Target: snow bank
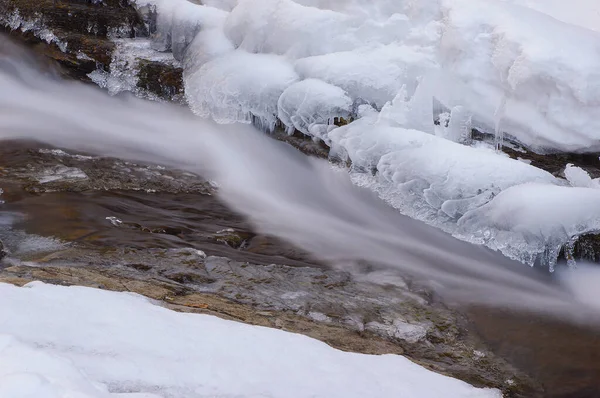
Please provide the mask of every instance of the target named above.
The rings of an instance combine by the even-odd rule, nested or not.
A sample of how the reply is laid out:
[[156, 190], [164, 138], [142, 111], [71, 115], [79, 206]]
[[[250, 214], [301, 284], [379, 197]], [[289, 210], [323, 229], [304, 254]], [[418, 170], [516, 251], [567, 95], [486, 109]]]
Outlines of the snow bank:
[[600, 31], [600, 4], [595, 0], [571, 0], [567, 2], [563, 0], [503, 0], [516, 4], [534, 9], [561, 21], [592, 30]]
[[158, 395], [141, 393], [119, 394], [110, 394], [105, 386], [92, 381], [71, 361], [59, 355], [54, 355], [31, 345], [27, 345], [22, 343], [14, 337], [9, 335], [0, 335], [0, 396], [7, 398], [60, 398], [64, 397], [99, 398], [119, 397], [128, 398], [159, 398]]
[[384, 21], [377, 21], [357, 15], [309, 6], [305, 6], [291, 0], [263, 0], [259, 6], [254, 0], [241, 0], [228, 17], [225, 28], [229, 38], [240, 48], [250, 52], [261, 52], [283, 54], [295, 59], [335, 52], [352, 50], [372, 43], [387, 44], [405, 36], [411, 26], [407, 17], [401, 14], [392, 14]]
[[266, 328], [251, 326], [204, 315], [178, 313], [153, 305], [141, 296], [77, 287], [52, 286], [36, 282], [21, 288], [0, 283], [0, 293], [4, 305], [0, 307], [0, 396], [8, 398], [63, 398], [72, 397], [107, 398], [119, 396], [135, 398], [224, 396], [231, 397], [368, 397], [501, 397], [497, 390], [477, 389], [463, 382], [432, 372], [396, 355], [371, 356], [338, 351], [322, 343], [304, 336]]
[[484, 128], [492, 133], [498, 118], [502, 119], [501, 128], [525, 144], [537, 150], [600, 151], [600, 121], [596, 116], [600, 110], [600, 33], [562, 23], [546, 15], [524, 7], [497, 1], [445, 0], [444, 32], [440, 44], [440, 66], [452, 84], [435, 94], [448, 106], [463, 105], [473, 111]]

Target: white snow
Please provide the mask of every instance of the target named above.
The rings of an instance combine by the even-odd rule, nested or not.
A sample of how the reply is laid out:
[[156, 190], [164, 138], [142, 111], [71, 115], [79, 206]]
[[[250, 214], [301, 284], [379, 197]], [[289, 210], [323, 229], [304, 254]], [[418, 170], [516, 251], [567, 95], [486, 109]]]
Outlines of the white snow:
[[591, 30], [600, 31], [600, 3], [595, 0], [572, 0], [568, 1], [560, 0], [504, 0], [520, 5], [525, 6], [549, 15], [554, 18], [567, 23], [586, 28]]
[[564, 173], [566, 178], [573, 187], [592, 188], [600, 188], [600, 179], [592, 179], [588, 173], [584, 170], [571, 164], [568, 164], [565, 169]]
[[304, 78], [316, 78], [338, 86], [347, 91], [354, 99], [373, 104], [380, 109], [387, 102], [393, 99], [403, 86], [407, 86], [411, 93], [415, 91], [418, 84], [418, 78], [436, 66], [429, 49], [420, 49], [402, 45], [392, 44], [384, 46], [378, 46], [305, 58], [297, 61], [295, 65], [297, 71]]
[[493, 132], [496, 121], [496, 110], [501, 106], [502, 129], [535, 149], [560, 149], [570, 151], [600, 151], [599, 135], [600, 121], [596, 116], [600, 106], [600, 33], [562, 23], [548, 16], [530, 9], [497, 1], [445, 0], [445, 27], [440, 43], [440, 64], [449, 85], [435, 94], [446, 106], [463, 105], [473, 112], [485, 130]]
[[470, 397], [501, 397], [500, 391], [475, 388], [461, 381], [434, 373], [398, 355], [376, 356], [342, 352], [311, 338], [278, 330], [242, 324], [205, 315], [177, 313], [155, 305], [140, 296], [79, 287], [63, 287], [34, 282], [22, 288], [0, 283], [0, 295], [4, 302], [0, 309], [0, 395], [4, 398], [54, 398], [257, 397], [403, 397], [407, 398]]

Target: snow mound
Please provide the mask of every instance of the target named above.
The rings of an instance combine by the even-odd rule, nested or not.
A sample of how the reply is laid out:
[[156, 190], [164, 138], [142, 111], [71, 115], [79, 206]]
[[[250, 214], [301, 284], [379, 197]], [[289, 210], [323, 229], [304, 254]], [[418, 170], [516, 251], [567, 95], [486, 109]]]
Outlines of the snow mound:
[[600, 232], [600, 190], [536, 184], [523, 184], [505, 190], [488, 203], [465, 214], [459, 222], [459, 227], [468, 232], [468, 236], [474, 236], [473, 241], [487, 244], [500, 250], [504, 253], [523, 261], [522, 253], [530, 253], [529, 263], [532, 265], [540, 255], [546, 255], [546, 261], [552, 268], [563, 244], [584, 234]]
[[[69, 397], [108, 398], [119, 396], [135, 398], [174, 397], [315, 397], [458, 397], [501, 397], [500, 391], [475, 388], [461, 381], [432, 372], [400, 356], [394, 355], [375, 356], [343, 352], [307, 337], [278, 330], [242, 324], [205, 315], [179, 313], [153, 305], [142, 297], [128, 293], [117, 293], [87, 288], [54, 286], [36, 282], [20, 288], [0, 283], [0, 294], [4, 304], [0, 309], [0, 390], [2, 398], [65, 398]], [[20, 342], [6, 335], [19, 336]]]
[[285, 90], [279, 99], [278, 104], [278, 117], [291, 133], [295, 129], [305, 134], [309, 135], [312, 128], [316, 125], [329, 125], [333, 123], [334, 118], [341, 117], [346, 119], [350, 118], [353, 109], [353, 102], [346, 92], [340, 88], [315, 79], [307, 79], [292, 85]]
[[262, 0], [259, 5], [255, 0], [241, 0], [228, 17], [225, 27], [228, 37], [240, 48], [250, 52], [261, 52], [287, 55], [293, 58], [299, 58], [355, 49], [370, 43], [388, 44], [406, 35], [410, 27], [407, 17], [401, 14], [393, 14], [382, 22], [342, 12], [302, 5], [292, 0]]

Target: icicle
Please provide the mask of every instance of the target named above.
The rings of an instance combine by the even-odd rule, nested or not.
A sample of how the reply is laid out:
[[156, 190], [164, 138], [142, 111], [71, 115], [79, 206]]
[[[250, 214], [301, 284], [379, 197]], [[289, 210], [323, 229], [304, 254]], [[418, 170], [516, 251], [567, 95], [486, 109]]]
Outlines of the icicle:
[[456, 106], [451, 111], [450, 118], [446, 132], [446, 138], [452, 141], [465, 144], [469, 144], [471, 140], [471, 133], [472, 115], [462, 106]]
[[573, 237], [565, 244], [564, 249], [564, 255], [567, 262], [568, 267], [572, 269], [572, 268], [576, 268], [577, 264], [575, 260], [574, 251], [575, 253], [575, 243], [577, 242], [578, 238], [579, 237]]
[[506, 95], [503, 95], [501, 100], [496, 110], [494, 115], [495, 121], [495, 147], [497, 151], [502, 151], [504, 137], [504, 133], [501, 128], [501, 122], [504, 116], [506, 108], [506, 104], [507, 100]]

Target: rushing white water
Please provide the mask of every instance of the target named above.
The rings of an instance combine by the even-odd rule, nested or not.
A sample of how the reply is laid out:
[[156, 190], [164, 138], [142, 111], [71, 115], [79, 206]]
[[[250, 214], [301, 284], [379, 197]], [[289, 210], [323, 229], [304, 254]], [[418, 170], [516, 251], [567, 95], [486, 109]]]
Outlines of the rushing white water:
[[246, 125], [221, 126], [193, 116], [185, 108], [147, 102], [130, 97], [114, 98], [99, 89], [76, 82], [63, 81], [38, 71], [21, 51], [0, 39], [0, 139], [34, 139], [65, 148], [143, 161], [157, 162], [202, 174], [218, 182], [222, 199], [236, 210], [246, 215], [260, 231], [281, 237], [339, 266], [363, 260], [373, 264], [397, 269], [406, 274], [430, 281], [433, 288], [448, 299], [470, 303], [492, 304], [556, 315], [575, 320], [596, 319], [592, 309], [580, 295], [575, 295], [551, 278], [484, 248], [461, 242], [442, 232], [401, 214], [384, 204], [371, 193], [352, 185], [346, 173], [334, 171], [327, 162], [303, 156], [284, 144], [274, 141]]

